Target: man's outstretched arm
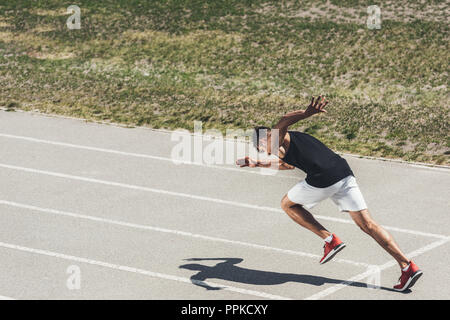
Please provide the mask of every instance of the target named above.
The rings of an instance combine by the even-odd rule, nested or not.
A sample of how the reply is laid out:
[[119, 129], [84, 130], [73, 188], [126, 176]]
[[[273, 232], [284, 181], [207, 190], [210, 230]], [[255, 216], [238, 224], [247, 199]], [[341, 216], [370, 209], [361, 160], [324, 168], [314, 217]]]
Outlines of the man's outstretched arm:
[[328, 112], [323, 108], [330, 102], [323, 96], [318, 96], [315, 100], [312, 96], [311, 102], [305, 110], [299, 110], [288, 113], [284, 115], [274, 127], [274, 129], [286, 128], [294, 124], [299, 121], [307, 118], [315, 114], [320, 113], [324, 113]]
[[295, 168], [294, 166], [290, 165], [283, 161], [279, 159], [267, 160], [264, 161], [251, 159], [249, 156], [245, 157], [245, 158], [237, 160], [236, 163], [238, 165], [242, 168], [243, 167], [257, 167], [274, 168], [280, 170], [291, 170]]
[[278, 130], [279, 146], [283, 144], [285, 136], [289, 126], [293, 125], [299, 121], [307, 118], [315, 114], [320, 113], [324, 113], [328, 112], [324, 108], [328, 103], [325, 97], [320, 95], [315, 100], [313, 96], [311, 101], [306, 110], [299, 110], [288, 113], [283, 116], [273, 128]]
[[[299, 121], [307, 118], [315, 114], [328, 112], [324, 108], [328, 103], [325, 97], [320, 95], [316, 99], [312, 96], [311, 102], [305, 110], [299, 110], [288, 113], [284, 115], [272, 129], [271, 132], [272, 140], [271, 138], [272, 151], [283, 145], [286, 134], [289, 126], [294, 124]], [[267, 161], [254, 160], [249, 157], [246, 157], [235, 162], [241, 167], [274, 167], [280, 170], [290, 170], [295, 168], [281, 160], [265, 160]], [[276, 139], [273, 137], [278, 137], [278, 146], [276, 143]]]

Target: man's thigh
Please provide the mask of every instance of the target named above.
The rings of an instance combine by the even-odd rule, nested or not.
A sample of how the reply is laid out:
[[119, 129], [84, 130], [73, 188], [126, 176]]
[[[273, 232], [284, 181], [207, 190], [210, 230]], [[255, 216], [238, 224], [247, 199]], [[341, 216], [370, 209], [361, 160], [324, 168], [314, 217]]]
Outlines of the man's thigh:
[[304, 180], [303, 180], [292, 187], [287, 194], [288, 199], [292, 202], [301, 205], [307, 209], [309, 209], [313, 207], [320, 202], [332, 196], [336, 191], [336, 190], [333, 186], [325, 188], [320, 188], [314, 187], [310, 185]]
[[365, 210], [367, 211], [367, 205], [363, 196], [355, 179], [352, 175], [342, 180], [342, 185], [338, 191], [331, 196], [331, 198], [338, 207], [340, 211], [351, 212], [349, 211], [358, 212]]

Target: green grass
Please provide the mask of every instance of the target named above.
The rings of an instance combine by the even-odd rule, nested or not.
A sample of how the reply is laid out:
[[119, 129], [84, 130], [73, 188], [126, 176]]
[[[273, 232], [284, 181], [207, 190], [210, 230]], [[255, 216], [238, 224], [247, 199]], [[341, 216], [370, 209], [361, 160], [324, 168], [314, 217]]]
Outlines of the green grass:
[[[38, 110], [44, 112], [157, 128], [184, 128], [193, 130], [193, 120], [204, 121], [204, 129], [248, 128], [257, 125], [272, 125], [283, 113], [306, 106], [310, 95], [324, 93], [330, 98], [328, 113], [299, 123], [298, 128], [316, 136], [338, 151], [449, 165], [450, 161], [448, 70], [449, 54], [449, 27], [443, 6], [449, 6], [447, 1], [401, 1], [379, 2], [382, 12], [382, 29], [368, 30], [365, 23], [369, 1], [240, 1], [167, 1], [110, 0], [100, 1], [0, 1], [0, 105], [9, 109]], [[67, 30], [66, 7], [76, 3], [81, 9], [81, 30]]]

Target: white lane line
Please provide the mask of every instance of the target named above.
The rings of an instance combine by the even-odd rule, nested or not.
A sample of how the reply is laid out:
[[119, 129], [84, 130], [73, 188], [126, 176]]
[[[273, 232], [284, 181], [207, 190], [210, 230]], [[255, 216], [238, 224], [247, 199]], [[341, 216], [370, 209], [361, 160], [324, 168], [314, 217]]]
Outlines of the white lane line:
[[407, 161], [406, 160], [386, 158], [367, 156], [342, 152], [336, 152], [340, 155], [359, 159], [373, 160], [385, 162], [390, 163], [400, 164], [410, 166], [414, 168], [427, 169], [449, 173], [450, 173], [450, 166], [424, 163]]
[[[60, 178], [80, 181], [100, 184], [136, 190], [156, 193], [199, 200], [212, 202], [239, 207], [257, 210], [281, 213], [283, 213], [282, 209], [255, 205], [220, 199], [177, 192], [141, 186], [122, 183], [72, 175], [36, 169], [23, 167], [0, 163], [0, 167], [3, 168], [26, 172], [51, 176]], [[387, 226], [383, 226], [385, 229], [422, 236], [445, 239], [449, 236], [430, 233]], [[325, 220], [349, 224], [354, 224], [353, 220], [336, 218], [327, 216], [315, 215], [317, 218]]]
[[279, 174], [280, 171], [274, 170], [274, 174], [264, 173], [260, 171], [254, 170], [247, 168], [243, 169], [202, 163], [188, 161], [176, 160], [166, 157], [156, 156], [145, 154], [121, 151], [113, 149], [109, 149], [96, 147], [81, 145], [40, 139], [24, 136], [10, 135], [11, 134], [0, 133], [0, 137], [7, 138], [22, 140], [30, 142], [46, 144], [51, 145], [85, 150], [119, 155], [126, 156], [149, 159], [163, 161], [171, 162], [174, 164], [179, 164], [200, 166], [223, 170], [234, 171], [241, 173], [245, 173], [256, 174], [266, 176], [275, 176], [299, 180], [299, 178], [294, 176], [282, 175]]
[[[406, 160], [377, 157], [375, 157], [341, 152], [337, 152], [342, 155], [359, 159], [373, 160], [385, 162], [392, 162], [425, 169], [429, 169], [441, 171], [445, 172], [450, 173], [450, 166], [444, 165], [438, 165], [426, 163], [406, 161]], [[88, 123], [100, 125], [106, 125], [118, 128], [131, 128], [127, 125], [118, 123], [113, 123], [105, 121], [95, 120], [61, 115], [53, 114], [48, 114], [40, 112], [32, 111], [19, 110], [15, 110], [16, 113], [20, 113], [28, 115], [38, 116], [43, 118], [52, 119], [63, 119], [74, 120], [78, 122]], [[175, 131], [174, 130], [162, 129], [157, 129], [148, 127], [140, 126], [133, 126], [132, 128], [134, 129], [150, 131], [158, 133], [171, 134]], [[233, 140], [224, 138], [224, 141], [229, 142], [236, 142]], [[198, 135], [189, 131], [188, 135], [192, 136], [196, 136]], [[0, 107], [0, 110], [4, 111], [8, 110], [4, 107]], [[199, 136], [207, 137], [208, 136], [203, 134]]]
[[[3, 205], [51, 214], [93, 221], [110, 224], [137, 229], [146, 230], [172, 234], [205, 240], [226, 243], [234, 245], [239, 245], [252, 248], [278, 252], [291, 255], [313, 258], [319, 260], [323, 257], [314, 254], [291, 250], [278, 248], [262, 245], [227, 239], [209, 236], [182, 231], [132, 223], [116, 220], [109, 219], [86, 215], [63, 211], [52, 209], [38, 207], [4, 200], [0, 200], [0, 205]], [[333, 259], [333, 261], [349, 264], [356, 266], [369, 267], [369, 264], [343, 259]]]
[[425, 169], [429, 170], [428, 169], [436, 171], [444, 172], [449, 173], [450, 171], [450, 167], [449, 166], [445, 166], [439, 167], [441, 166], [432, 167], [421, 164], [411, 164], [411, 167], [416, 168]]
[[209, 286], [222, 288], [224, 290], [268, 299], [287, 300], [291, 300], [291, 298], [280, 296], [258, 291], [249, 290], [231, 286], [205, 281], [192, 280], [188, 278], [165, 274], [142, 269], [121, 265], [95, 260], [87, 258], [69, 255], [46, 250], [27, 247], [3, 242], [0, 242], [0, 247], [36, 254], [53, 257], [61, 259], [94, 265], [116, 270], [124, 271], [162, 279], [193, 284], [205, 284]]
[[[355, 282], [360, 281], [368, 277], [373, 274], [373, 270], [368, 270], [365, 272], [357, 275], [347, 280], [326, 289], [306, 298], [305, 300], [317, 300], [323, 298], [336, 292], [350, 285]], [[421, 248], [420, 248], [405, 255], [411, 259], [414, 258], [426, 252], [436, 248], [445, 244], [450, 241], [450, 237], [448, 238], [439, 240]], [[397, 265], [397, 262], [395, 260], [391, 260], [378, 267], [380, 272], [389, 268]]]
[[0, 300], [16, 300], [16, 299], [9, 297], [5, 296], [1, 296], [0, 294]]

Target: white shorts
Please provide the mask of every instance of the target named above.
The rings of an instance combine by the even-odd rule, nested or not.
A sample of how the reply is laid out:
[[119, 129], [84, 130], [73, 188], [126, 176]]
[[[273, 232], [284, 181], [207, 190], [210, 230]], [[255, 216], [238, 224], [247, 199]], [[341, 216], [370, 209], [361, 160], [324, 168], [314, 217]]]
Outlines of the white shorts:
[[328, 187], [322, 188], [318, 188], [310, 185], [304, 180], [300, 182], [290, 189], [287, 195], [290, 201], [301, 205], [308, 209], [313, 207], [320, 202], [330, 197], [338, 207], [340, 211], [357, 211], [367, 209], [367, 206], [355, 178], [351, 175]]

